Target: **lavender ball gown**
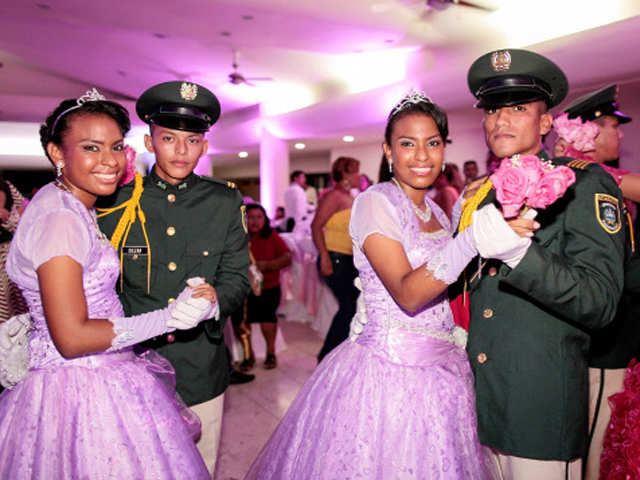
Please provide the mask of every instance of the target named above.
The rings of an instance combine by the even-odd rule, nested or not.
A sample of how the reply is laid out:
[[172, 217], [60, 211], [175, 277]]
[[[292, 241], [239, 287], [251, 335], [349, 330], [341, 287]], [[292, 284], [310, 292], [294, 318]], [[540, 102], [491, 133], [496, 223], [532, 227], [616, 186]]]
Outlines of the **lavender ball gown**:
[[124, 315], [114, 287], [119, 273], [119, 262], [116, 252], [99, 234], [91, 213], [72, 195], [49, 184], [40, 190], [24, 213], [11, 246], [7, 267], [8, 274], [21, 288], [29, 307], [34, 329], [29, 337], [30, 371], [12, 390], [4, 391], [0, 397], [0, 479], [201, 479], [210, 478], [192, 439], [193, 426], [184, 420], [170, 384], [175, 377], [166, 360], [136, 356], [130, 348], [111, 353], [98, 353], [70, 359], [63, 358], [52, 342], [44, 316], [36, 272], [37, 267], [51, 258], [62, 255], [71, 256], [83, 266], [83, 282], [89, 318], [106, 318]]
[[439, 232], [427, 234], [421, 232], [407, 197], [393, 183], [381, 183], [357, 196], [352, 208], [350, 230], [354, 246], [354, 260], [361, 279], [368, 320], [362, 333], [354, 340], [348, 339], [326, 357], [303, 387], [272, 436], [251, 467], [246, 479], [420, 479], [485, 479], [493, 476], [487, 454], [477, 439], [473, 381], [465, 350], [452, 342], [453, 319], [445, 292], [416, 313], [409, 314], [398, 306], [385, 288], [360, 249], [368, 235], [378, 233], [401, 242], [412, 266], [416, 268], [434, 256], [450, 237], [448, 219], [432, 201], [427, 202], [444, 229]]

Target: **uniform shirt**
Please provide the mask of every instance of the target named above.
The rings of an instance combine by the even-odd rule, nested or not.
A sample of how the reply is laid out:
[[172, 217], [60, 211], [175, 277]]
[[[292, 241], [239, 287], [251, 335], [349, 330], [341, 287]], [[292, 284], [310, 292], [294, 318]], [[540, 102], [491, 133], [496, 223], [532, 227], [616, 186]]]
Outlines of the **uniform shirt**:
[[[541, 225], [521, 262], [513, 269], [495, 259], [480, 263], [478, 258], [471, 262], [465, 276], [471, 280], [469, 286], [471, 316], [467, 349], [475, 378], [479, 438], [482, 443], [509, 455], [542, 460], [567, 460], [581, 457], [586, 450], [588, 407], [588, 380], [587, 357], [590, 339], [589, 330], [603, 327], [613, 319], [623, 286], [624, 240], [625, 234], [620, 215], [622, 197], [612, 178], [596, 165], [589, 165], [583, 170], [575, 170], [576, 181], [561, 198], [538, 214], [536, 219]], [[478, 207], [496, 201], [493, 188]], [[553, 159], [554, 164], [567, 164], [571, 159]], [[539, 157], [547, 159], [546, 153], [540, 152]]]
[[308, 211], [308, 204], [305, 190], [297, 183], [293, 181], [284, 193], [285, 218], [294, 218], [295, 226], [305, 222]]
[[[177, 185], [170, 185], [157, 176], [154, 169], [144, 180], [144, 191], [141, 198], [150, 248], [146, 246], [139, 219], [134, 223], [122, 249], [123, 259], [122, 289], [120, 296], [126, 315], [133, 315], [166, 307], [184, 289], [187, 278], [201, 276], [216, 289], [220, 310], [220, 320], [206, 320], [192, 330], [174, 331], [175, 341], [171, 344], [164, 335], [144, 344], [153, 348], [168, 359], [176, 370], [177, 390], [187, 405], [202, 403], [224, 392], [229, 382], [228, 362], [221, 336], [221, 327], [227, 315], [241, 305], [249, 290], [248, 273], [249, 260], [247, 235], [242, 213], [242, 198], [236, 188], [227, 183], [193, 174]], [[105, 207], [118, 205], [132, 197], [133, 185], [132, 181], [98, 206]], [[110, 237], [122, 215], [121, 210], [100, 218], [100, 228]], [[151, 255], [150, 292], [147, 293], [147, 255]]]

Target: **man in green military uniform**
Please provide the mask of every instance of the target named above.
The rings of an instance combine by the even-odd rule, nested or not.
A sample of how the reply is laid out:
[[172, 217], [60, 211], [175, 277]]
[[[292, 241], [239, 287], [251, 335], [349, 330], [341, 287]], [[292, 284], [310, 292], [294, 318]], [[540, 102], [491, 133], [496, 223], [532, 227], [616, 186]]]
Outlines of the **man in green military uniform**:
[[[640, 294], [638, 272], [640, 265], [640, 257], [635, 248], [630, 217], [624, 214], [623, 218], [630, 233], [626, 238], [625, 286], [614, 321], [602, 329], [593, 332], [589, 358], [590, 407], [589, 411], [590, 441], [586, 467], [586, 480], [595, 480], [599, 478], [600, 457], [604, 435], [610, 418], [611, 412], [607, 397], [622, 390], [625, 371], [631, 359], [640, 354]], [[595, 150], [587, 153], [598, 163], [618, 161], [619, 153], [619, 146], [622, 136], [619, 125], [631, 122], [631, 118], [620, 111], [617, 102], [617, 85], [611, 85], [587, 94], [577, 99], [564, 109], [570, 118], [579, 118], [584, 122], [590, 121], [598, 125], [599, 132], [595, 140]], [[616, 179], [618, 172], [611, 171]]]
[[[470, 296], [470, 324], [467, 350], [475, 376], [479, 437], [481, 442], [492, 448], [502, 479], [553, 479], [578, 478], [587, 440], [588, 381], [586, 356], [590, 339], [588, 330], [604, 326], [613, 318], [623, 283], [624, 235], [620, 209], [622, 198], [614, 181], [597, 165], [574, 169], [576, 181], [555, 203], [536, 214], [540, 226], [528, 247], [521, 254], [505, 260], [472, 261], [464, 277]], [[498, 158], [533, 154], [555, 165], [569, 164], [569, 158], [550, 159], [542, 149], [542, 137], [552, 126], [552, 117], [546, 110], [564, 100], [568, 86], [565, 74], [552, 62], [538, 54], [523, 50], [503, 50], [485, 54], [474, 62], [468, 73], [469, 88], [478, 101], [476, 106], [484, 110], [483, 124], [487, 145]], [[480, 188], [464, 207], [462, 218], [472, 209], [496, 202], [495, 189]]]
[[173, 301], [190, 277], [203, 277], [215, 288], [220, 310], [219, 318], [202, 322], [197, 328], [157, 338], [147, 344], [171, 362], [176, 372], [178, 394], [202, 419], [202, 434], [197, 445], [211, 473], [215, 466], [219, 440], [224, 392], [229, 383], [229, 366], [221, 331], [221, 321], [240, 306], [249, 289], [248, 275], [249, 255], [242, 197], [233, 184], [199, 176], [193, 173], [199, 159], [208, 149], [204, 135], [220, 116], [220, 105], [213, 93], [199, 85], [183, 82], [167, 82], [152, 87], [143, 93], [136, 103], [136, 110], [141, 119], [150, 125], [150, 134], [145, 136], [145, 145], [155, 156], [156, 163], [149, 175], [123, 186], [107, 203], [100, 219], [101, 229], [111, 238], [121, 257], [120, 297], [127, 315], [133, 315], [164, 307]]

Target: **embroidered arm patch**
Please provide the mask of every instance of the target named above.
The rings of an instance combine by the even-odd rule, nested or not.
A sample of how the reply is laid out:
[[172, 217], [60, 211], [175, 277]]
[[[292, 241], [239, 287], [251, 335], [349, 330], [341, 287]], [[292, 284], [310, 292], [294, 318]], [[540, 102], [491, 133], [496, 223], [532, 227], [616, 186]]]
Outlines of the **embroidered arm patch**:
[[619, 203], [617, 198], [608, 194], [596, 193], [595, 196], [595, 204], [596, 216], [599, 223], [606, 232], [610, 234], [616, 234], [622, 227]]

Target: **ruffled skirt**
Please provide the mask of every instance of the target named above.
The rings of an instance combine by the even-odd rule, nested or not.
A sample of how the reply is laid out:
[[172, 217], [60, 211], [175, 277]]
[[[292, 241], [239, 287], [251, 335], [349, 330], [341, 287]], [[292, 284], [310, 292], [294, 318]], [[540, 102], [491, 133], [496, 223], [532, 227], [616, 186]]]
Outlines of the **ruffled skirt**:
[[65, 364], [30, 370], [26, 377], [12, 390], [3, 392], [0, 398], [0, 478], [7, 479], [206, 479], [209, 475], [192, 438], [196, 425], [192, 416], [190, 424], [184, 420], [173, 390], [159, 379], [157, 372], [167, 379], [163, 366], [144, 357], [134, 356], [132, 351], [83, 357]]
[[625, 374], [624, 389], [620, 392], [610, 396], [608, 400], [611, 407], [611, 414], [610, 421], [605, 434], [600, 462], [600, 479], [607, 480], [623, 480], [640, 478], [640, 364], [633, 358]]
[[395, 363], [377, 354], [376, 349], [346, 340], [326, 357], [303, 387], [270, 439], [258, 456], [247, 475], [246, 479], [404, 479], [433, 479], [470, 480], [491, 478], [491, 464], [486, 451], [478, 442], [472, 376], [465, 351], [456, 347], [445, 360], [432, 365], [412, 366]]

